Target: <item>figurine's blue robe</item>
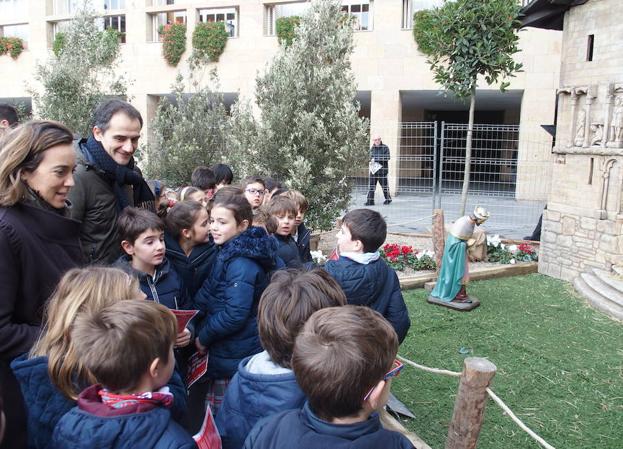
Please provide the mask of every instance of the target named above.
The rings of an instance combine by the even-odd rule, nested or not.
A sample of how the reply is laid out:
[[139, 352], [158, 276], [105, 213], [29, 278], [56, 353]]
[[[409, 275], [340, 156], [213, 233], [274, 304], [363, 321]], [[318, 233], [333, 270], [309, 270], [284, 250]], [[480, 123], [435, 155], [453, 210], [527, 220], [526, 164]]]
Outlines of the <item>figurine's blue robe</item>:
[[431, 293], [432, 296], [446, 302], [450, 302], [455, 298], [459, 291], [461, 286], [461, 282], [465, 274], [466, 262], [466, 254], [467, 246], [466, 241], [460, 239], [450, 234], [447, 238], [442, 259], [440, 272], [434, 288]]

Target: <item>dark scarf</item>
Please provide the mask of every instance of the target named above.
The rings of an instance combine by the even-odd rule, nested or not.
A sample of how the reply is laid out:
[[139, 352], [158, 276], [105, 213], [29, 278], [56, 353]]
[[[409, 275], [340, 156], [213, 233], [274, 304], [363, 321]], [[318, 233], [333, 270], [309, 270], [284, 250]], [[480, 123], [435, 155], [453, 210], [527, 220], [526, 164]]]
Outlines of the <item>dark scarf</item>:
[[134, 206], [150, 210], [155, 213], [155, 198], [148, 185], [140, 174], [134, 170], [134, 162], [133, 157], [126, 166], [117, 164], [98, 141], [92, 136], [85, 141], [82, 147], [85, 151], [90, 163], [103, 172], [106, 179], [112, 184], [115, 196], [117, 200], [117, 207], [119, 211], [130, 205], [124, 189], [125, 185], [133, 185]]

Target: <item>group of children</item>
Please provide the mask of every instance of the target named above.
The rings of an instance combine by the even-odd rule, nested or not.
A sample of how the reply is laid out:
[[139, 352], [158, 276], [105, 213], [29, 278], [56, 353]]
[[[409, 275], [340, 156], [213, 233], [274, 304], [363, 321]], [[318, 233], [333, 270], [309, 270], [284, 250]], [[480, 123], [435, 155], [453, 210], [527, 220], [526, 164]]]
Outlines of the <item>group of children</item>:
[[[338, 236], [338, 258], [314, 268], [310, 253], [310, 233], [303, 223], [309, 204], [300, 192], [287, 190], [270, 178], [251, 177], [232, 187], [233, 175], [229, 167], [220, 164], [210, 169], [200, 166], [192, 173], [192, 186], [180, 189], [176, 204], [166, 198], [163, 183], [152, 182], [159, 213], [126, 207], [117, 222], [124, 254], [111, 268], [93, 267], [72, 270], [64, 276], [48, 305], [42, 336], [30, 353], [14, 361], [12, 367], [21, 385], [28, 411], [29, 448], [191, 448], [207, 409], [214, 415], [224, 449], [315, 447], [413, 447], [404, 436], [382, 429], [378, 413], [387, 401], [391, 380], [402, 368], [394, 357], [411, 324], [395, 272], [378, 256], [386, 235], [386, 225], [379, 213], [363, 208], [345, 214]], [[195, 353], [207, 355], [207, 372], [189, 388], [185, 383], [188, 357]], [[198, 310], [198, 314], [181, 330], [171, 310]]]

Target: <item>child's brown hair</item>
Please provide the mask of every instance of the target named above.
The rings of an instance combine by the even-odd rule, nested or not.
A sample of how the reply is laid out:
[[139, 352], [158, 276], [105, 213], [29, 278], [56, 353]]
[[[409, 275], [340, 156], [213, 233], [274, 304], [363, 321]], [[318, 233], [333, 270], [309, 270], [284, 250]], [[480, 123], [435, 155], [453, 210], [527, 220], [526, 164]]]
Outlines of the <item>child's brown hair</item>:
[[342, 225], [346, 226], [349, 230], [353, 240], [360, 240], [363, 245], [363, 251], [367, 253], [377, 251], [385, 241], [387, 234], [387, 226], [385, 221], [381, 214], [375, 211], [368, 209], [356, 209], [347, 213], [342, 220]]
[[282, 215], [289, 214], [295, 217], [297, 214], [297, 207], [295, 203], [290, 199], [283, 195], [273, 197], [267, 206], [268, 212], [271, 216], [278, 216]]
[[323, 308], [342, 306], [346, 304], [347, 300], [339, 284], [324, 270], [318, 268], [304, 273], [294, 270], [277, 271], [273, 276], [271, 282], [264, 291], [261, 297], [258, 312], [258, 328], [261, 342], [263, 347], [269, 354], [273, 362], [285, 368], [290, 368], [295, 338], [307, 320], [314, 312]]
[[179, 239], [181, 234], [184, 229], [191, 229], [196, 220], [200, 211], [205, 208], [202, 204], [196, 201], [183, 201], [175, 204], [169, 211], [165, 220], [165, 222], [168, 233], [176, 239]]
[[334, 418], [354, 416], [361, 410], [366, 393], [379, 383], [391, 367], [398, 350], [398, 338], [392, 326], [377, 312], [365, 306], [346, 305], [342, 307], [326, 308], [315, 312], [309, 319], [296, 339], [292, 359], [292, 365], [298, 384], [307, 397], [313, 411], [322, 419], [329, 421]]
[[245, 178], [244, 178], [241, 183], [243, 190], [249, 185], [252, 184], [257, 183], [261, 184], [264, 188], [266, 188], [266, 184], [263, 178], [258, 176], [250, 176]]
[[259, 206], [255, 211], [253, 218], [253, 222], [254, 226], [260, 226], [265, 228], [268, 234], [273, 234], [277, 231], [278, 224], [277, 220], [268, 212], [267, 206]]
[[166, 306], [150, 301], [124, 301], [112, 305], [94, 313], [82, 315], [77, 318], [71, 333], [78, 356], [84, 365], [103, 386], [113, 392], [125, 392], [135, 388], [154, 360], [159, 357], [162, 363], [168, 363], [171, 349], [177, 335], [177, 322], [175, 317]]
[[302, 213], [306, 213], [309, 208], [309, 202], [301, 192], [297, 190], [288, 190], [287, 192], [283, 193], [283, 197], [284, 196], [291, 199]]
[[240, 225], [244, 220], [248, 220], [248, 225], [251, 226], [253, 222], [253, 211], [251, 206], [239, 188], [231, 187], [224, 187], [217, 192], [213, 198], [210, 210], [214, 209], [216, 207], [223, 207], [231, 211], [236, 221], [237, 225]]
[[126, 207], [119, 217], [117, 224], [120, 238], [123, 241], [127, 241], [133, 245], [138, 237], [144, 232], [151, 229], [162, 231], [164, 231], [165, 226], [163, 220], [154, 213], [148, 210], [130, 207]]

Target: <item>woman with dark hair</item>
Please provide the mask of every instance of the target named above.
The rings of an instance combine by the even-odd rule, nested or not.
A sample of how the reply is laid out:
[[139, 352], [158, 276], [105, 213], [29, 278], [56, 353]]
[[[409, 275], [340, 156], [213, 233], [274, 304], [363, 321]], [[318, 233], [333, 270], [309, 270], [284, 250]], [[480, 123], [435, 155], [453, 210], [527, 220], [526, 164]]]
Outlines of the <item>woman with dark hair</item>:
[[75, 157], [72, 132], [60, 123], [48, 121], [31, 121], [20, 126], [5, 135], [0, 143], [0, 286], [0, 379], [5, 395], [4, 400], [12, 406], [6, 410], [8, 432], [2, 447], [25, 447], [25, 419], [20, 389], [9, 367], [10, 362], [17, 356], [30, 350], [39, 335], [44, 306], [65, 271], [77, 266], [83, 261], [78, 237], [80, 222], [68, 218], [67, 194], [74, 184]]

